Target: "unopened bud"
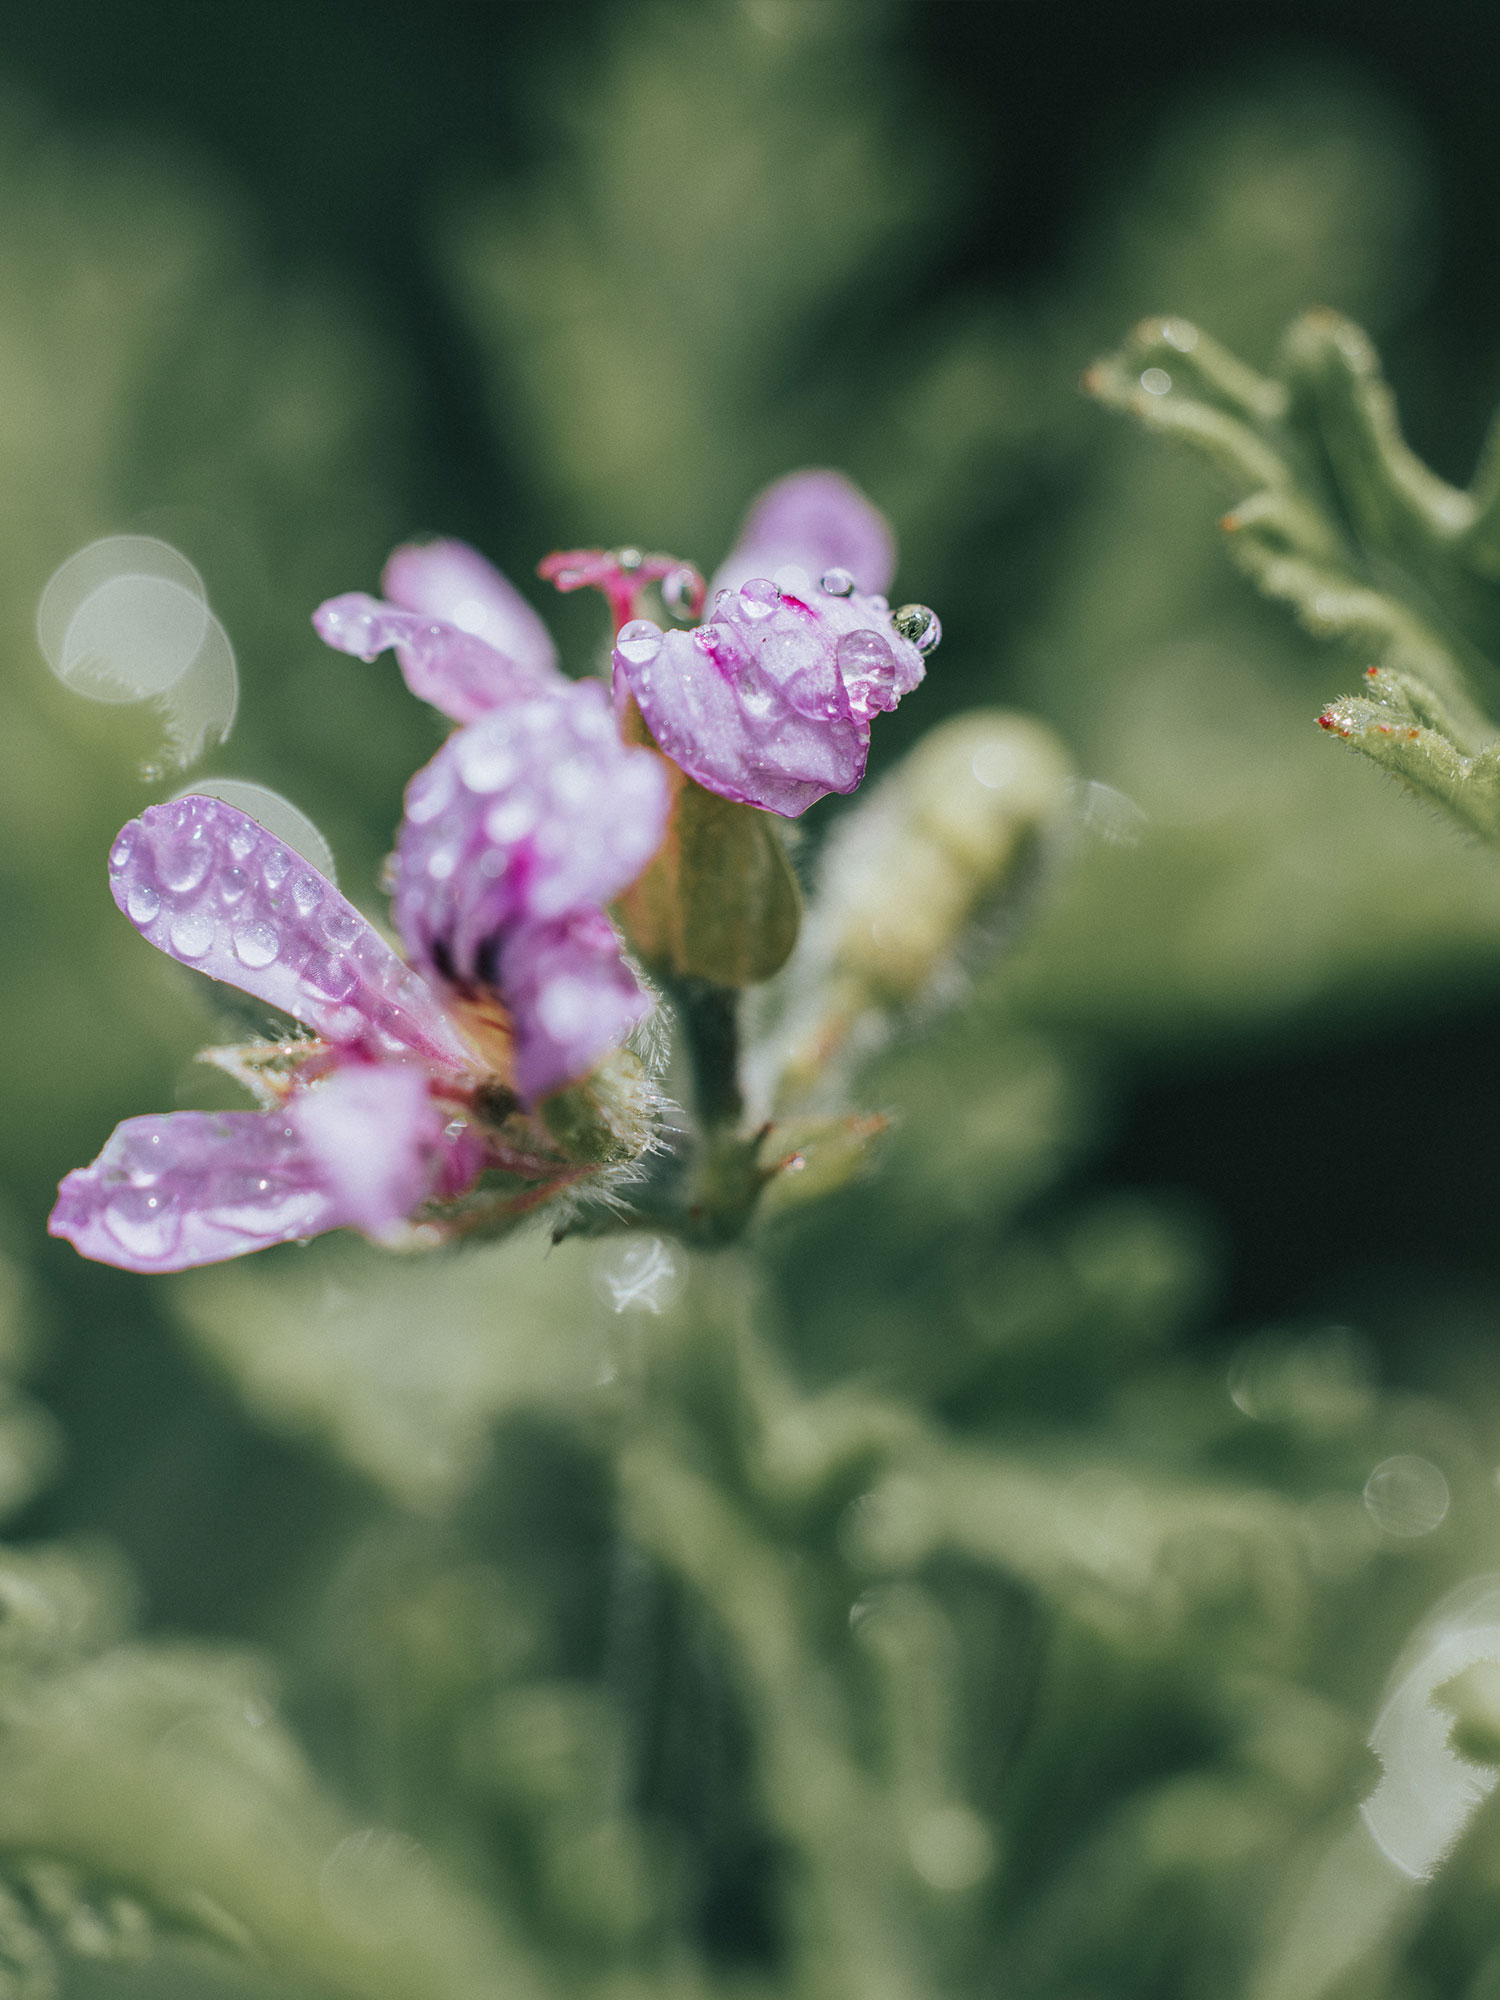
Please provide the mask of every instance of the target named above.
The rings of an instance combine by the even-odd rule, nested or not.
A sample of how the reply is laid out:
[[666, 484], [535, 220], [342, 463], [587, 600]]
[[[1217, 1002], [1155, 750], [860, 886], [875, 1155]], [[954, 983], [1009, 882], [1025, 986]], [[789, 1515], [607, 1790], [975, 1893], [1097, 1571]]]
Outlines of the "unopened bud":
[[1045, 726], [1024, 716], [981, 710], [954, 719], [932, 731], [863, 804], [848, 815], [830, 846], [818, 916], [835, 969], [858, 979], [874, 1001], [901, 1002], [917, 998], [953, 953], [969, 923], [1008, 887], [1039, 830], [1060, 808], [1071, 771], [1061, 744]]
[[846, 1064], [884, 1039], [893, 1013], [934, 993], [979, 921], [1004, 908], [1022, 880], [1047, 826], [1063, 813], [1070, 781], [1070, 764], [1058, 739], [1043, 725], [1022, 715], [985, 709], [955, 718], [935, 729], [841, 821], [827, 848], [819, 886], [777, 1015], [750, 1053], [748, 1068], [750, 1102], [774, 1115], [818, 1102], [837, 1103]]

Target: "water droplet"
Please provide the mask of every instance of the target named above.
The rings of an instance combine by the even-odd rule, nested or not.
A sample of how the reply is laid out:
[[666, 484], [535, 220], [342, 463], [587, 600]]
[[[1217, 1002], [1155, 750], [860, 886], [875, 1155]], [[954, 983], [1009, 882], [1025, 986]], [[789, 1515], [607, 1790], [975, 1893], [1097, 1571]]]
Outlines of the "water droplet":
[[1140, 386], [1149, 396], [1158, 397], [1168, 394], [1172, 387], [1172, 378], [1166, 370], [1153, 366], [1143, 371], [1140, 377]]
[[850, 596], [855, 588], [855, 579], [850, 571], [841, 567], [834, 567], [824, 572], [820, 580], [820, 589], [826, 594], [834, 597], [843, 598]]
[[739, 590], [740, 609], [746, 618], [757, 621], [771, 616], [782, 603], [782, 594], [778, 586], [768, 578], [749, 579]]
[[684, 564], [668, 573], [661, 586], [663, 602], [674, 617], [684, 620], [696, 617], [702, 609], [706, 588], [703, 578], [692, 565]]
[[516, 796], [490, 810], [484, 822], [484, 831], [488, 839], [500, 846], [509, 846], [525, 837], [534, 827], [537, 815], [534, 802], [524, 796]]
[[178, 916], [171, 925], [170, 940], [172, 952], [180, 958], [195, 959], [202, 957], [212, 946], [215, 935], [215, 925], [211, 916], [200, 910], [189, 910]]
[[1432, 1533], [1448, 1515], [1450, 1497], [1447, 1481], [1437, 1465], [1414, 1454], [1399, 1454], [1382, 1461], [1371, 1473], [1364, 1488], [1364, 1503], [1374, 1521], [1383, 1532], [1406, 1540]]
[[623, 626], [616, 640], [616, 650], [630, 666], [646, 666], [661, 652], [663, 640], [662, 630], [650, 620], [636, 619]]
[[363, 928], [362, 921], [352, 908], [341, 900], [333, 901], [324, 913], [322, 927], [325, 936], [334, 944], [344, 946], [352, 944]]
[[446, 758], [433, 763], [413, 778], [407, 788], [404, 800], [405, 817], [413, 823], [424, 824], [438, 816], [453, 799], [455, 788], [454, 775]]
[[270, 1240], [316, 1231], [321, 1207], [320, 1198], [313, 1190], [302, 1188], [276, 1188], [267, 1180], [247, 1176], [241, 1199], [233, 1205], [218, 1209], [218, 1219], [248, 1235]]
[[105, 1229], [127, 1253], [141, 1260], [157, 1260], [167, 1255], [175, 1248], [181, 1229], [181, 1218], [176, 1202], [143, 1188], [125, 1187], [112, 1197], [104, 1213]]
[[558, 764], [550, 774], [550, 787], [554, 796], [565, 806], [580, 806], [589, 798], [596, 785], [595, 767], [583, 757], [570, 757]]
[[110, 853], [110, 865], [112, 870], [118, 871], [125, 866], [134, 850], [136, 835], [136, 830], [133, 824], [123, 829]]
[[285, 849], [274, 846], [266, 855], [262, 862], [262, 876], [268, 889], [273, 891], [279, 888], [286, 878], [291, 866], [289, 855]]
[[127, 895], [127, 912], [132, 921], [139, 925], [149, 924], [159, 912], [161, 900], [158, 891], [147, 883], [137, 883], [132, 885]]
[[[460, 777], [470, 792], [481, 795], [496, 792], [514, 780], [519, 768], [518, 758], [510, 743], [489, 731], [469, 729], [461, 732], [455, 740], [454, 757]], [[433, 817], [430, 807], [421, 816], [424, 820]]]
[[157, 873], [164, 887], [176, 893], [190, 893], [202, 883], [213, 860], [213, 848], [205, 826], [200, 824], [192, 827], [186, 838], [176, 841], [157, 857]]
[[245, 859], [253, 852], [258, 840], [260, 831], [258, 826], [241, 823], [237, 823], [232, 826], [227, 838], [227, 847], [232, 857], [239, 862]]
[[847, 682], [851, 678], [864, 681], [889, 681], [894, 675], [895, 665], [889, 644], [881, 634], [869, 629], [862, 629], [842, 635], [837, 646], [837, 667]]
[[332, 953], [319, 951], [310, 958], [302, 973], [302, 984], [309, 994], [336, 1002], [346, 999], [359, 985], [358, 972], [342, 957]]
[[892, 622], [898, 634], [916, 646], [917, 650], [925, 656], [935, 650], [941, 641], [942, 629], [937, 615], [928, 607], [917, 604], [909, 604], [902, 607], [892, 614]]
[[240, 902], [251, 886], [249, 874], [237, 867], [231, 867], [220, 871], [218, 878], [218, 891], [223, 902], [231, 907]]
[[280, 941], [277, 931], [270, 924], [255, 922], [240, 926], [234, 933], [235, 952], [241, 963], [251, 970], [262, 969], [270, 965], [277, 957], [280, 947]]
[[613, 558], [616, 566], [625, 573], [632, 573], [640, 568], [644, 559], [642, 551], [634, 547], [625, 547], [616, 551]]
[[315, 911], [322, 899], [323, 886], [316, 876], [302, 875], [293, 882], [291, 893], [296, 908], [303, 917], [308, 917]]

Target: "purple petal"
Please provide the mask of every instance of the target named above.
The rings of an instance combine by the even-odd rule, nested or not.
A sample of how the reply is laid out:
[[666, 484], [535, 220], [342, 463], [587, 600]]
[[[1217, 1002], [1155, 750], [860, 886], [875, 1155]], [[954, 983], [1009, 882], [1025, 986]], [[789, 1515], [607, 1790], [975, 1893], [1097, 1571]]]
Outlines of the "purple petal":
[[337, 1205], [292, 1123], [282, 1114], [181, 1112], [129, 1119], [118, 1126], [95, 1163], [66, 1175], [48, 1225], [51, 1234], [69, 1239], [83, 1256], [140, 1273], [172, 1271], [243, 1255], [274, 1243], [315, 1235], [340, 1223]]
[[347, 1225], [381, 1236], [445, 1183], [447, 1141], [421, 1074], [408, 1068], [356, 1065], [297, 1095], [280, 1111], [228, 1113], [183, 1112], [130, 1119], [118, 1126], [95, 1163], [66, 1175], [48, 1225], [51, 1234], [69, 1239], [83, 1256], [140, 1273], [168, 1272], [224, 1260]]
[[515, 1089], [528, 1105], [587, 1075], [649, 1015], [653, 1003], [623, 958], [618, 934], [600, 909], [578, 911], [556, 922], [519, 926], [505, 941], [499, 964], [499, 989], [512, 1017], [515, 1036]]
[[775, 580], [751, 577], [740, 590], [720, 589], [708, 625], [662, 634], [643, 622], [622, 630], [614, 654], [616, 676], [633, 694], [659, 748], [700, 785], [722, 796], [793, 818], [827, 793], [851, 793], [864, 776], [872, 714], [892, 707], [924, 678], [925, 664], [918, 648], [895, 631], [883, 598], [826, 593], [795, 567], [782, 567]]
[[296, 1095], [286, 1112], [342, 1221], [377, 1237], [408, 1216], [439, 1183], [444, 1121], [430, 1098], [424, 1073], [408, 1065], [346, 1065], [325, 1082]]
[[828, 571], [846, 569], [860, 591], [870, 595], [885, 593], [895, 572], [896, 553], [893, 535], [884, 517], [850, 480], [833, 470], [805, 470], [788, 475], [765, 489], [751, 506], [735, 546], [710, 586], [710, 596], [720, 588], [737, 588], [751, 577], [772, 577], [782, 566], [797, 565], [816, 582]]
[[393, 911], [398, 929], [415, 961], [457, 984], [495, 984], [497, 956], [507, 932], [518, 924], [544, 922], [609, 902], [637, 877], [663, 840], [669, 809], [670, 779], [659, 757], [620, 741], [607, 694], [597, 682], [566, 683], [560, 695], [499, 709], [454, 734], [406, 790], [406, 814], [398, 840]]
[[148, 940], [170, 956], [287, 1013], [339, 1048], [380, 1056], [413, 1056], [453, 1072], [470, 1072], [475, 1062], [425, 981], [402, 962], [362, 915], [313, 867], [245, 814], [215, 798], [193, 796], [149, 808], [122, 830], [110, 854], [111, 890], [118, 905]]
[[525, 664], [499, 651], [473, 633], [424, 613], [402, 609], [356, 591], [327, 601], [314, 613], [313, 624], [320, 637], [333, 648], [371, 662], [385, 649], [394, 647], [402, 673], [411, 692], [461, 723], [469, 722], [504, 704], [552, 691], [567, 684], [551, 665]]
[[457, 539], [441, 539], [426, 543], [410, 543], [397, 548], [387, 561], [381, 580], [384, 596], [397, 607], [437, 619], [477, 637], [521, 667], [546, 674], [556, 667], [556, 649], [544, 623], [519, 591], [478, 552]]

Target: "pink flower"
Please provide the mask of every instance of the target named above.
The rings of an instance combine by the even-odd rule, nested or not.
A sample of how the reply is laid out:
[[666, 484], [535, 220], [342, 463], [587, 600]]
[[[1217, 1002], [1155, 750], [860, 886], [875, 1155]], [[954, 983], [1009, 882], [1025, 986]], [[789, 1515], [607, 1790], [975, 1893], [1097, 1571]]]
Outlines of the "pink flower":
[[322, 875], [243, 813], [213, 798], [191, 797], [151, 808], [123, 829], [110, 855], [111, 887], [117, 903], [147, 939], [168, 955], [291, 1015], [317, 1038], [274, 1048], [262, 1074], [267, 1110], [235, 1113], [180, 1112], [130, 1119], [118, 1127], [96, 1162], [65, 1177], [48, 1227], [87, 1256], [137, 1271], [169, 1271], [220, 1260], [343, 1225], [386, 1237], [429, 1198], [459, 1193], [500, 1158], [468, 1115], [487, 1079], [485, 1066], [427, 986]]
[[883, 594], [894, 567], [894, 543], [884, 519], [849, 482], [831, 471], [793, 473], [767, 490], [751, 509], [736, 548], [714, 579], [710, 620], [690, 631], [665, 630], [645, 619], [630, 620], [618, 631], [614, 658], [617, 694], [633, 696], [657, 745], [704, 789], [785, 816], [796, 816], [829, 792], [853, 792], [864, 776], [872, 715], [892, 708], [925, 677], [925, 657], [941, 638], [938, 620], [925, 607], [907, 606], [893, 615]]
[[354, 595], [333, 600], [315, 614], [314, 624], [327, 643], [367, 658], [392, 645], [411, 689], [464, 724], [408, 785], [394, 866], [394, 920], [413, 962], [455, 994], [494, 993], [507, 1010], [514, 1039], [514, 1088], [530, 1104], [587, 1073], [648, 1014], [653, 1003], [624, 959], [604, 907], [636, 879], [662, 842], [670, 805], [670, 784], [659, 759], [620, 740], [605, 689], [598, 682], [571, 682], [556, 670], [544, 628], [510, 585], [472, 550], [452, 541], [400, 548], [387, 563], [383, 587], [405, 600], [397, 606]]
[[620, 942], [602, 908], [635, 881], [662, 841], [669, 808], [669, 780], [658, 758], [621, 742], [601, 684], [564, 682], [555, 694], [501, 706], [456, 732], [408, 786], [394, 866], [393, 915], [413, 961], [458, 993], [492, 990], [508, 1009], [515, 1038], [515, 1088], [529, 1104], [586, 1073], [645, 1017], [653, 1004], [621, 957]]

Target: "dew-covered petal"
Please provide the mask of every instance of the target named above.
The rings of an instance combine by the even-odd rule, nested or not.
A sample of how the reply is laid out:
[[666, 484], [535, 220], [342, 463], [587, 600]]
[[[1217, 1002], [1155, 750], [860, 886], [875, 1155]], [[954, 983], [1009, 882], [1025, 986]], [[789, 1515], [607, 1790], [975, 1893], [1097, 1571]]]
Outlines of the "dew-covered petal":
[[425, 1074], [415, 1066], [354, 1064], [343, 1067], [325, 1082], [297, 1094], [285, 1109], [342, 1221], [378, 1237], [408, 1216], [440, 1184], [444, 1120], [430, 1098]]
[[468, 722], [506, 703], [545, 693], [568, 684], [549, 664], [526, 664], [496, 649], [483, 638], [436, 617], [385, 603], [364, 593], [354, 592], [326, 601], [312, 616], [319, 636], [332, 648], [371, 662], [388, 647], [396, 649], [398, 663], [411, 692], [460, 723]]
[[896, 552], [893, 534], [883, 515], [849, 479], [834, 470], [811, 469], [792, 473], [767, 487], [752, 504], [733, 549], [710, 586], [710, 599], [719, 588], [737, 588], [751, 577], [771, 577], [784, 565], [798, 565], [816, 581], [829, 571], [846, 570], [861, 593], [885, 593], [895, 572]]
[[481, 1162], [447, 1136], [419, 1069], [355, 1064], [291, 1098], [286, 1106], [267, 1112], [182, 1112], [133, 1118], [119, 1125], [94, 1164], [66, 1175], [48, 1226], [86, 1257], [137, 1272], [168, 1272], [224, 1260], [339, 1227], [353, 1227], [377, 1237], [387, 1233], [433, 1192], [453, 1192], [463, 1181], [450, 1170], [459, 1158], [470, 1181]]
[[871, 716], [894, 705], [923, 679], [926, 667], [919, 649], [895, 630], [884, 600], [843, 589], [827, 591], [794, 566], [784, 566], [773, 577], [750, 577], [738, 589], [719, 591], [707, 625], [646, 640], [622, 631], [614, 655], [617, 683], [629, 688], [662, 752], [708, 790], [786, 816], [797, 816], [823, 795], [853, 792], [865, 773]]
[[398, 546], [387, 561], [380, 583], [385, 596], [396, 607], [442, 621], [477, 637], [522, 668], [544, 673], [556, 668], [556, 649], [543, 621], [519, 591], [477, 551], [457, 539], [444, 539]]
[[315, 868], [244, 813], [212, 797], [193, 796], [150, 807], [122, 830], [110, 854], [111, 890], [118, 905], [148, 940], [170, 956], [291, 1015], [336, 1047], [380, 1057], [413, 1057], [451, 1071], [468, 1072], [474, 1061], [428, 985], [393, 952], [371, 925]]
[[602, 910], [577, 911], [555, 922], [519, 925], [507, 936], [499, 960], [499, 989], [512, 1018], [515, 1038], [515, 1089], [528, 1105], [590, 1074], [609, 1051], [619, 1046], [651, 1011], [653, 1002], [623, 958], [620, 939]]
[[188, 1112], [131, 1118], [118, 1126], [94, 1164], [66, 1175], [48, 1225], [51, 1234], [69, 1239], [82, 1256], [136, 1272], [168, 1272], [219, 1261], [337, 1227], [344, 1218], [295, 1126], [280, 1112]]
[[511, 704], [457, 731], [408, 787], [396, 857], [393, 911], [398, 929], [413, 960], [455, 984], [495, 985], [499, 951], [510, 928], [610, 902], [640, 874], [664, 837], [669, 805], [669, 778], [658, 757], [621, 742], [604, 687], [585, 682], [568, 685], [554, 698]]

